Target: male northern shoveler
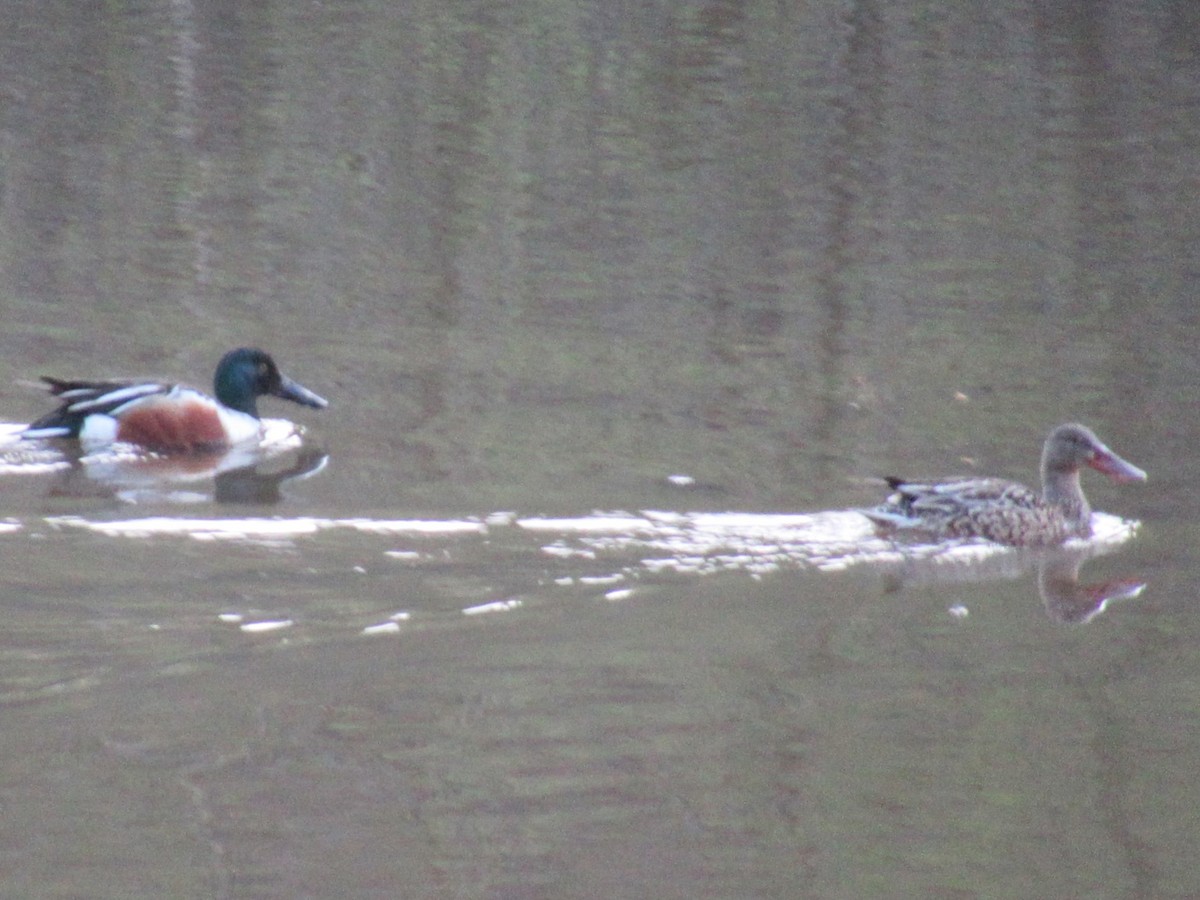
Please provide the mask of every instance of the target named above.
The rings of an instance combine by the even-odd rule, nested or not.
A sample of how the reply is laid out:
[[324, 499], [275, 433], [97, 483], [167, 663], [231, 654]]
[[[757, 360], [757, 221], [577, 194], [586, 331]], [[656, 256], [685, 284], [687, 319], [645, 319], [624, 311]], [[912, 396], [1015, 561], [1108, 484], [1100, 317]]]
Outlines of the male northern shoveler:
[[884, 535], [908, 529], [938, 539], [979, 537], [1014, 546], [1053, 546], [1072, 536], [1086, 537], [1091, 534], [1091, 509], [1080, 485], [1080, 468], [1086, 464], [1118, 482], [1145, 481], [1147, 473], [1117, 456], [1084, 425], [1069, 423], [1054, 428], [1045, 441], [1041, 463], [1042, 495], [1020, 484], [997, 478], [968, 478], [932, 483], [911, 482], [898, 478], [886, 479], [894, 492], [882, 506], [864, 512]]
[[261, 425], [257, 409], [257, 397], [269, 394], [317, 409], [327, 406], [326, 400], [282, 374], [273, 359], [261, 349], [244, 348], [228, 351], [218, 364], [214, 378], [214, 399], [189, 387], [153, 382], [62, 380], [43, 376], [50, 392], [62, 401], [59, 408], [31, 423], [21, 436], [28, 438], [75, 438], [91, 449], [120, 441], [163, 453], [218, 451], [260, 437]]

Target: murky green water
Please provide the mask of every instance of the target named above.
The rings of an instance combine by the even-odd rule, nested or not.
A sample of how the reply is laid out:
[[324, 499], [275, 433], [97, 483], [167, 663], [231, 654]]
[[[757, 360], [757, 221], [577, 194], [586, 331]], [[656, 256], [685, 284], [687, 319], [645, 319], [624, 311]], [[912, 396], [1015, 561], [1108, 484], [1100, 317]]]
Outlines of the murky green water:
[[[1197, 14], [1185, 2], [1066, 10], [990, 5], [569, 4], [341, 3], [231, 7], [178, 0], [161, 4], [7, 3], [0, 55], [0, 421], [25, 422], [47, 409], [35, 376], [156, 375], [204, 385], [229, 347], [257, 343], [332, 404], [325, 411], [269, 406], [306, 427], [305, 445], [248, 474], [131, 481], [91, 467], [0, 473], [0, 742], [0, 895], [56, 897], [1186, 897], [1196, 894], [1196, 515], [1196, 272]], [[879, 500], [878, 474], [980, 471], [1032, 481], [1045, 431], [1077, 418], [1151, 474], [1145, 486], [1085, 481], [1095, 507], [1142, 522], [1135, 536], [1059, 568], [1016, 554], [896, 559], [842, 512]]]

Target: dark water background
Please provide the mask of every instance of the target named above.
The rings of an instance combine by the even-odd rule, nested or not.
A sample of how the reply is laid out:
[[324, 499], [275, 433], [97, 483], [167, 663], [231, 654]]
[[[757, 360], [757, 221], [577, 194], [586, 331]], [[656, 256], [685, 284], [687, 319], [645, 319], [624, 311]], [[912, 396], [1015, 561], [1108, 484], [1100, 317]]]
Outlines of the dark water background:
[[[531, 2], [79, 3], [8, 0], [0, 43], [0, 419], [25, 422], [46, 409], [35, 376], [163, 375], [207, 386], [215, 360], [230, 346], [260, 344], [331, 404], [329, 410], [269, 409], [303, 422], [329, 465], [283, 487], [279, 502], [230, 508], [205, 495], [136, 497], [50, 474], [0, 475], [0, 593], [0, 894], [48, 897], [1196, 897], [1200, 636], [1196, 613], [1200, 166], [1200, 7], [1191, 2], [1027, 3]], [[1142, 520], [1135, 540], [1085, 567], [1087, 579], [1136, 578], [1147, 588], [1082, 625], [1047, 616], [1032, 567], [921, 578], [873, 568], [644, 575], [636, 547], [599, 557], [496, 515], [586, 517], [597, 510], [793, 512], [846, 509], [878, 500], [877, 474], [973, 470], [1033, 480], [1041, 437], [1057, 421], [1084, 420], [1151, 477], [1143, 487], [1087, 481], [1096, 507]], [[96, 522], [243, 518], [344, 524], [275, 538], [97, 531]], [[491, 526], [454, 535], [352, 526], [399, 520]], [[255, 634], [219, 615], [292, 625]], [[520, 600], [490, 615], [462, 611]]]

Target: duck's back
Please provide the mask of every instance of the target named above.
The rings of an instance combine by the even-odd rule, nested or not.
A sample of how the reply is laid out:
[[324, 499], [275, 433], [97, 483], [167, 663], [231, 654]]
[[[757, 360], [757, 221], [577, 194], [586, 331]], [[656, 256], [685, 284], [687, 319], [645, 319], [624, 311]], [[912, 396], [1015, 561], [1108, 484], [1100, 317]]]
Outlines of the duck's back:
[[894, 492], [883, 505], [866, 513], [883, 533], [909, 531], [937, 538], [983, 538], [1005, 544], [1024, 546], [1046, 546], [1060, 543], [1074, 532], [1058, 508], [1045, 502], [1036, 492], [1019, 483], [997, 478], [965, 478], [931, 482], [912, 482], [890, 477], [888, 481]]

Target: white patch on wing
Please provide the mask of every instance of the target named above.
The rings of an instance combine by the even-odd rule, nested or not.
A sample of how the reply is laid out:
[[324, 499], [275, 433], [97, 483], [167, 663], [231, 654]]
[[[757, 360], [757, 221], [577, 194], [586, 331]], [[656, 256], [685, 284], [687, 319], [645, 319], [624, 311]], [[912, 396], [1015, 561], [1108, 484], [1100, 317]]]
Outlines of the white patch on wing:
[[[117, 412], [134, 402], [147, 396], [164, 393], [165, 385], [151, 383], [134, 385], [107, 392], [88, 400], [83, 400], [70, 405], [70, 412], [81, 413], [93, 409], [104, 409], [112, 407], [112, 412]], [[76, 392], [68, 392], [62, 396], [66, 397]]]

